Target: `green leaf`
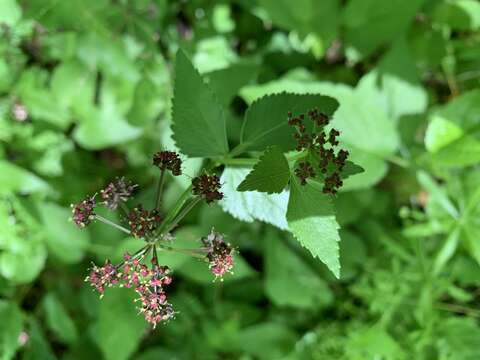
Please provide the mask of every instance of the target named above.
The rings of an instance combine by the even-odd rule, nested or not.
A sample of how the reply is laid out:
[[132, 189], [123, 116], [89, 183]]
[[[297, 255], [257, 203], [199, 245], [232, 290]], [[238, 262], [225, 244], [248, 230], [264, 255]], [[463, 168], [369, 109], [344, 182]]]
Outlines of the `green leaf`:
[[135, 352], [139, 344], [145, 329], [146, 324], [141, 314], [138, 314], [134, 301], [135, 295], [132, 290], [123, 288], [110, 288], [106, 293], [100, 304], [98, 321], [95, 328], [95, 339], [103, 354], [106, 360], [126, 360]]
[[22, 360], [36, 360], [40, 358], [46, 360], [57, 360], [50, 345], [46, 338], [44, 333], [39, 323], [35, 317], [31, 317], [28, 319], [29, 327], [29, 332], [28, 330], [29, 338], [27, 344], [26, 344], [22, 354]]
[[339, 226], [335, 218], [334, 208], [330, 197], [318, 191], [308, 183], [304, 186], [300, 185], [296, 179], [292, 177], [291, 186], [290, 197], [288, 205], [287, 218], [290, 231], [300, 243], [309, 250], [314, 257], [318, 257], [330, 270], [338, 279], [340, 276], [339, 247], [340, 236], [339, 235]]
[[438, 3], [432, 14], [433, 21], [448, 25], [453, 30], [464, 31], [480, 29], [480, 3], [475, 0], [457, 0], [455, 1]]
[[23, 328], [23, 321], [24, 323], [23, 315], [19, 307], [15, 304], [4, 300], [0, 300], [0, 353], [1, 359], [9, 360], [13, 358], [19, 346], [18, 338]]
[[253, 102], [246, 113], [241, 135], [241, 147], [245, 150], [253, 150], [262, 151], [269, 146], [278, 145], [284, 152], [295, 149], [295, 141], [293, 137], [294, 131], [288, 124], [287, 117], [289, 111], [294, 114], [301, 113], [305, 113], [309, 110], [315, 107], [331, 117], [338, 107], [338, 102], [334, 99], [328, 96], [307, 94], [303, 95], [284, 92], [266, 96]]
[[290, 176], [290, 170], [287, 160], [279, 147], [274, 146], [267, 149], [256, 164], [253, 169], [236, 189], [239, 191], [254, 191], [265, 192], [269, 194], [274, 193], [281, 193], [288, 183]]
[[277, 235], [270, 231], [266, 236], [265, 263], [266, 267], [265, 288], [266, 294], [273, 303], [280, 306], [292, 306], [305, 309], [322, 308], [331, 303], [333, 299], [333, 295], [324, 280], [322, 279], [297, 256], [293, 251], [283, 244], [281, 237], [283, 234]]
[[352, 162], [347, 160], [344, 167], [342, 171], [342, 178], [347, 178], [351, 176], [365, 172], [365, 170], [360, 166]]
[[328, 0], [319, 2], [314, 0], [299, 0], [294, 2], [287, 0], [260, 0], [259, 4], [267, 11], [267, 15], [272, 19], [273, 23], [290, 30], [295, 30], [299, 32], [302, 37], [312, 33], [321, 37], [326, 47], [337, 35], [337, 28], [340, 21], [339, 16], [339, 2], [336, 0]]
[[97, 150], [102, 149], [127, 142], [138, 138], [142, 132], [141, 128], [131, 126], [124, 117], [114, 108], [114, 104], [106, 103], [100, 108], [90, 107], [77, 111], [80, 118], [80, 124], [75, 130], [73, 134], [74, 139], [83, 147], [89, 150]]
[[478, 121], [478, 114], [480, 111], [480, 90], [472, 90], [456, 98], [445, 105], [436, 109], [430, 116], [430, 122], [427, 129], [425, 137], [425, 144], [431, 155], [427, 158], [436, 166], [453, 167], [460, 167], [472, 165], [480, 162], [480, 127]]
[[183, 51], [179, 50], [176, 55], [175, 70], [175, 80], [172, 115], [173, 123], [172, 122], [173, 137], [179, 149], [185, 154], [192, 157], [209, 157], [225, 155], [228, 151], [228, 146], [226, 132], [225, 114], [223, 109], [215, 95], [204, 82]]
[[68, 263], [77, 263], [83, 258], [85, 250], [89, 242], [89, 233], [78, 228], [70, 221], [71, 213], [70, 209], [63, 208], [53, 203], [42, 203], [39, 210], [42, 215], [43, 222], [46, 235], [46, 243], [50, 253], [63, 262]]
[[28, 193], [44, 191], [49, 189], [49, 185], [32, 173], [7, 161], [0, 160], [0, 194], [15, 192]]
[[239, 192], [236, 190], [241, 182], [252, 169], [246, 168], [231, 168], [227, 167], [224, 171], [221, 177], [222, 191], [225, 195], [219, 204], [225, 212], [242, 221], [251, 222], [258, 220], [271, 224], [283, 230], [289, 229], [286, 219], [286, 215], [288, 200], [288, 192], [285, 191], [279, 194], [268, 194], [257, 192]]
[[46, 324], [62, 342], [69, 344], [75, 343], [78, 337], [78, 333], [74, 323], [63, 305], [54, 293], [48, 293], [43, 300], [43, 306], [46, 316]]
[[362, 57], [370, 55], [375, 50], [381, 46], [386, 45], [393, 40], [406, 31], [410, 22], [411, 22], [424, 1], [425, 0], [413, 0], [409, 1], [407, 6], [402, 0], [393, 0], [386, 2], [382, 0], [353, 0], [348, 2], [343, 14], [344, 26], [345, 26], [344, 33], [346, 45], [353, 48], [349, 51], [347, 49], [347, 57], [353, 60], [358, 60]]

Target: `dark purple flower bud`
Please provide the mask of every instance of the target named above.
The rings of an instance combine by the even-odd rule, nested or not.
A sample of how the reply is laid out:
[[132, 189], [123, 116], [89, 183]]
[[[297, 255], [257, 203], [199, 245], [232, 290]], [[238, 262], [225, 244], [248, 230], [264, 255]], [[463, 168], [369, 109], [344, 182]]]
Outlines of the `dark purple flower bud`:
[[170, 151], [161, 151], [154, 154], [153, 159], [153, 164], [158, 167], [162, 170], [169, 170], [175, 176], [181, 175], [181, 166], [182, 162], [179, 156], [176, 152]]
[[95, 196], [88, 198], [79, 203], [75, 205], [71, 204], [72, 210], [72, 220], [77, 226], [82, 228], [90, 224], [94, 220], [95, 216], [94, 209], [96, 205]]
[[313, 166], [307, 161], [305, 162], [300, 162], [298, 166], [295, 170], [295, 175], [300, 179], [300, 183], [301, 185], [305, 185], [308, 178], [312, 178], [316, 176]]
[[192, 187], [193, 194], [200, 196], [205, 199], [207, 203], [209, 203], [223, 199], [223, 193], [219, 191], [221, 186], [219, 177], [215, 175], [204, 174], [197, 177], [193, 178], [192, 182], [193, 188]]
[[120, 203], [128, 201], [134, 191], [138, 185], [134, 184], [130, 181], [126, 180], [122, 177], [108, 184], [104, 189], [100, 191], [103, 203], [109, 210], [115, 211], [118, 207]]
[[234, 265], [234, 250], [229, 244], [225, 242], [223, 234], [221, 234], [212, 230], [208, 236], [201, 239], [207, 253], [206, 257], [209, 263], [210, 271], [214, 274], [216, 278], [221, 278], [227, 273], [231, 273]]

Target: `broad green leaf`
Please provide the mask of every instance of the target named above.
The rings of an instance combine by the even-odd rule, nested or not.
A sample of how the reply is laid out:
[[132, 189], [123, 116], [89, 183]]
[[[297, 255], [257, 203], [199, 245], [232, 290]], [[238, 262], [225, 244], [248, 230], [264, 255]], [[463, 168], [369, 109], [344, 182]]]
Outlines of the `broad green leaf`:
[[340, 227], [336, 221], [334, 209], [331, 198], [317, 190], [307, 183], [303, 186], [299, 184], [297, 180], [292, 178], [291, 184], [290, 197], [288, 205], [287, 217], [289, 228], [292, 233], [299, 242], [311, 252], [312, 256], [317, 257], [328, 267], [338, 279], [340, 276], [339, 245], [340, 237], [338, 232]]
[[[285, 234], [279, 234], [276, 236], [273, 232], [269, 232], [266, 237], [266, 245], [265, 249], [266, 263], [265, 291], [270, 300], [275, 304], [281, 306], [291, 306], [308, 309], [317, 308], [321, 308], [330, 304], [333, 299], [333, 295], [324, 280], [322, 279], [310, 268], [290, 249], [284, 245], [281, 238]], [[288, 238], [284, 241], [290, 241]]]
[[54, 293], [48, 293], [43, 300], [43, 307], [46, 317], [46, 324], [53, 333], [64, 343], [71, 344], [77, 340], [78, 336], [77, 329], [73, 321], [63, 305]]
[[18, 338], [23, 328], [24, 319], [20, 308], [15, 303], [4, 300], [0, 300], [0, 358], [3, 360], [13, 359], [16, 352], [19, 346]]
[[362, 94], [362, 98], [368, 98], [374, 104], [378, 104], [391, 119], [397, 120], [402, 116], [411, 114], [422, 113], [427, 108], [427, 94], [421, 85], [417, 73], [417, 68], [413, 61], [406, 41], [402, 38], [395, 42], [392, 47], [385, 55], [376, 68], [361, 78], [357, 87], [357, 91]]
[[49, 189], [49, 185], [41, 179], [32, 173], [7, 161], [0, 160], [0, 194], [15, 192], [28, 193], [44, 191]]
[[348, 358], [361, 360], [374, 359], [400, 359], [404, 358], [404, 354], [402, 348], [392, 336], [384, 329], [380, 325], [376, 325], [370, 328], [362, 328], [351, 332], [346, 347], [346, 353], [348, 354]]
[[127, 360], [136, 351], [146, 327], [146, 323], [141, 314], [139, 314], [134, 302], [135, 294], [133, 290], [124, 288], [110, 288], [106, 293], [100, 304], [98, 320], [95, 329], [95, 340], [100, 348], [106, 360]]
[[285, 188], [288, 183], [290, 176], [290, 172], [289, 165], [282, 151], [276, 146], [274, 146], [267, 149], [255, 165], [252, 170], [237, 188], [238, 191], [254, 191], [265, 192], [269, 194], [274, 193], [281, 193]]
[[97, 150], [121, 144], [138, 138], [142, 134], [142, 129], [129, 124], [123, 115], [119, 114], [112, 104], [107, 103], [100, 108], [92, 107], [86, 108], [78, 112], [80, 119], [80, 124], [75, 130], [73, 134], [74, 139], [83, 147], [89, 150]]
[[242, 129], [241, 140], [241, 146], [243, 150], [253, 150], [262, 151], [269, 146], [277, 145], [284, 151], [294, 150], [295, 146], [295, 141], [293, 137], [294, 131], [288, 124], [288, 113], [292, 112], [293, 114], [306, 113], [311, 109], [316, 107], [321, 111], [331, 117], [338, 107], [338, 102], [334, 99], [328, 96], [307, 94], [296, 94], [283, 92], [262, 97], [252, 103], [246, 113]]
[[35, 317], [30, 317], [28, 320], [28, 329], [29, 329], [28, 333], [29, 337], [28, 341], [23, 350], [22, 356], [22, 360], [36, 360], [40, 358], [46, 360], [57, 360], [50, 345], [39, 323]]
[[325, 47], [328, 47], [330, 42], [336, 38], [338, 25], [340, 21], [339, 16], [339, 1], [335, 0], [328, 0], [319, 2], [314, 0], [299, 0], [294, 2], [287, 0], [260, 0], [259, 3], [267, 12], [267, 16], [270, 17], [273, 23], [289, 30], [296, 30], [302, 37], [310, 34], [314, 34], [320, 37]]
[[225, 196], [219, 203], [223, 210], [239, 220], [250, 222], [257, 220], [271, 224], [283, 230], [289, 229], [286, 219], [286, 215], [288, 200], [288, 192], [285, 191], [279, 194], [268, 194], [257, 192], [238, 192], [236, 189], [242, 181], [251, 170], [248, 168], [231, 168], [227, 167], [221, 176], [222, 190]]
[[225, 113], [216, 96], [204, 82], [185, 54], [181, 50], [177, 52], [175, 64], [175, 80], [172, 115], [173, 123], [172, 122], [173, 137], [179, 149], [185, 154], [192, 157], [209, 157], [225, 155], [228, 151], [228, 146], [226, 134]]
[[408, 2], [408, 6], [401, 0], [393, 0], [389, 1], [377, 0], [353, 0], [348, 2], [343, 14], [345, 30], [344, 35], [347, 46], [351, 47], [350, 54], [347, 50], [347, 56], [353, 60], [357, 60], [370, 54], [381, 46], [386, 45], [403, 34], [421, 6], [424, 0], [412, 0]]
[[63, 208], [53, 203], [49, 203], [45, 202], [40, 205], [40, 212], [42, 215], [46, 237], [45, 238], [48, 249], [54, 256], [63, 262], [68, 263], [74, 263], [78, 262], [83, 258], [85, 250], [89, 242], [89, 233], [77, 228], [69, 219], [71, 216], [71, 209]]

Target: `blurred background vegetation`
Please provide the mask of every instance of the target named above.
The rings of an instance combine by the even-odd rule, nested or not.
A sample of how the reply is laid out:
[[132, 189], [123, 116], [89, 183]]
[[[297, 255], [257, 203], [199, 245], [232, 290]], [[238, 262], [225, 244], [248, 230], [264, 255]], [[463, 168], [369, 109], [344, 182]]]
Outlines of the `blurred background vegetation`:
[[[108, 0], [0, 0], [0, 358], [41, 359], [449, 359], [480, 359], [480, 171], [480, 2], [473, 0], [230, 0], [226, 1]], [[334, 120], [353, 159], [367, 171], [353, 178], [338, 197], [337, 210], [342, 229], [341, 257], [342, 275], [339, 281], [278, 228], [253, 220], [248, 213], [222, 212], [222, 205], [203, 206], [189, 216], [176, 237], [193, 242], [215, 225], [240, 250], [236, 274], [214, 284], [203, 263], [178, 255], [164, 255], [162, 260], [176, 271], [171, 300], [179, 315], [153, 332], [136, 313], [130, 292], [113, 290], [101, 300], [83, 280], [91, 261], [115, 260], [139, 242], [96, 224], [81, 232], [69, 221], [69, 206], [106, 185], [114, 176], [124, 176], [141, 184], [140, 199], [150, 199], [158, 173], [150, 166], [152, 153], [162, 148], [173, 148], [170, 127], [170, 103], [172, 92], [172, 58], [179, 46], [185, 50], [228, 109], [230, 134], [238, 134], [246, 105], [265, 93], [284, 91], [321, 93], [335, 97], [341, 103]], [[165, 201], [167, 207], [190, 180], [170, 179]], [[185, 173], [194, 174], [202, 161], [188, 158]]]

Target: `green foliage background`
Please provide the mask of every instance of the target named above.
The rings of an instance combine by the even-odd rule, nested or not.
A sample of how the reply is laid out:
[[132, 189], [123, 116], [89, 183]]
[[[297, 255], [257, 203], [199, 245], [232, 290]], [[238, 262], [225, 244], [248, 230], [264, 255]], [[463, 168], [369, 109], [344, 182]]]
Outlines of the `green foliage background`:
[[[0, 0], [0, 359], [314, 359], [480, 359], [480, 5], [477, 0], [232, 0], [228, 1], [106, 0]], [[335, 229], [329, 244], [337, 245], [336, 222], [328, 217], [298, 217], [300, 210], [287, 206], [288, 197], [280, 188], [267, 193], [235, 191], [251, 170], [233, 163], [222, 174], [226, 199], [219, 205], [203, 206], [190, 215], [177, 233], [178, 244], [189, 246], [215, 226], [240, 250], [234, 275], [214, 284], [204, 264], [179, 254], [161, 254], [161, 260], [176, 272], [171, 296], [178, 318], [152, 331], [136, 313], [129, 290], [111, 290], [101, 301], [83, 281], [90, 261], [118, 260], [124, 251], [138, 247], [138, 241], [96, 224], [81, 232], [69, 221], [69, 205], [98, 190], [116, 176], [124, 176], [141, 184], [140, 200], [151, 201], [157, 173], [151, 166], [151, 155], [158, 149], [179, 146], [186, 156], [185, 172], [193, 176], [201, 165], [203, 156], [222, 155], [242, 140], [248, 150], [262, 150], [271, 145], [290, 146], [280, 132], [276, 143], [250, 141], [286, 104], [272, 97], [270, 108], [251, 110], [241, 132], [244, 110], [262, 96], [283, 91], [332, 96], [340, 105], [332, 120], [353, 160], [366, 171], [349, 178], [334, 204], [341, 229], [339, 280], [312, 253], [338, 272], [338, 261], [324, 253], [322, 240], [308, 229]], [[183, 72], [177, 79], [176, 91], [191, 96], [192, 102], [173, 101], [188, 129], [171, 123], [174, 57], [178, 49], [183, 48], [213, 92], [205, 92], [199, 75]], [[169, 179], [165, 204], [171, 207], [177, 194], [189, 186], [189, 178]], [[304, 249], [284, 230], [289, 227], [308, 249]], [[280, 157], [279, 148], [272, 148], [266, 159]], [[241, 185], [246, 191], [256, 184], [253, 178]], [[201, 122], [216, 119], [207, 132]], [[217, 105], [205, 109], [205, 101], [214, 99]], [[292, 183], [291, 196], [302, 196]], [[27, 110], [28, 118], [22, 122], [20, 111]], [[192, 108], [205, 117], [192, 118]], [[197, 146], [200, 137], [206, 146]]]

